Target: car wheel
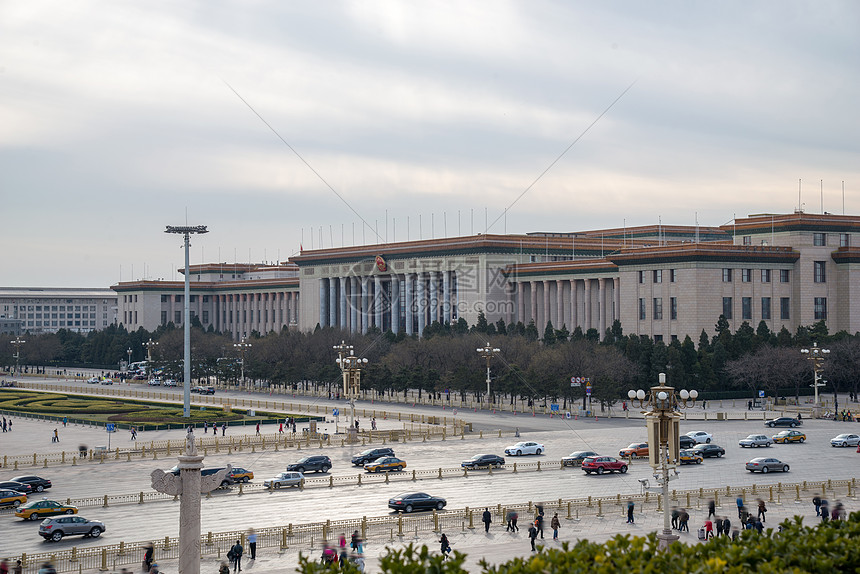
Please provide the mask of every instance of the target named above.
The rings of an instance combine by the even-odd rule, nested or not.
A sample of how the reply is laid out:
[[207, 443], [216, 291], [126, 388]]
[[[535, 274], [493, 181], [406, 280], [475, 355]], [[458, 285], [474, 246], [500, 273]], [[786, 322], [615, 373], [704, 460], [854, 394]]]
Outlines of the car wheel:
[[17, 508], [22, 503], [18, 500], [15, 500], [13, 503], [13, 507]]
[[101, 534], [102, 530], [98, 527], [94, 527], [89, 531], [89, 536], [93, 538], [98, 538]]
[[800, 438], [799, 441], [801, 443], [803, 443], [805, 439], [804, 438]]
[[706, 438], [706, 443], [708, 443], [708, 445], [711, 441], [711, 440], [709, 437], [707, 440]]
[[272, 487], [275, 489], [279, 489], [281, 486], [281, 484], [279, 483], [273, 483]]
[[32, 521], [35, 521], [39, 519], [39, 517], [38, 513], [33, 513], [29, 515], [28, 519]]
[[603, 467], [599, 467], [597, 470], [597, 472], [600, 476], [601, 475], [604, 473], [604, 469]]
[[773, 428], [774, 426], [774, 424], [772, 423], [768, 423], [768, 427]]
[[330, 467], [328, 466], [323, 466], [322, 468], [322, 472], [325, 473], [327, 473], [330, 469]]
[[620, 467], [620, 472], [623, 474], [627, 472], [628, 468], [626, 465], [624, 465]]
[[719, 451], [716, 455], [717, 458], [722, 458], [720, 457], [724, 454], [720, 452]]
[[783, 472], [787, 472], [789, 471], [789, 467], [788, 465], [784, 465], [783, 470]]
[[540, 450], [542, 449], [536, 449], [536, 454], [539, 455], [540, 455], [542, 451]]
[[411, 513], [413, 509], [413, 506], [411, 505], [407, 505], [404, 509], [405, 512], [407, 513]]
[[763, 473], [767, 473], [769, 472], [769, 468], [766, 466], [764, 466], [761, 471]]
[[297, 466], [296, 471], [303, 473], [305, 472], [305, 468], [303, 467], [298, 467]]
[[227, 480], [223, 480], [220, 485], [222, 487], [226, 487], [230, 485], [230, 482]]
[[792, 428], [796, 427], [797, 425], [795, 423], [791, 423], [790, 426]]
[[697, 459], [696, 462], [696, 464], [700, 464], [702, 463], [702, 459]]
[[243, 482], [247, 484], [247, 482], [248, 484], [250, 479], [248, 477], [244, 477], [243, 480]]
[[35, 488], [36, 491], [39, 492], [43, 492], [44, 490], [44, 489], [43, 485], [37, 485]]
[[60, 531], [54, 531], [51, 536], [51, 540], [55, 542], [59, 542], [63, 537], [63, 533]]
[[436, 507], [437, 510], [441, 510], [444, 508], [444, 504], [440, 501], [441, 502], [437, 502]]
[[522, 455], [522, 451], [521, 450], [517, 450], [516, 453], [517, 456], [521, 456]]

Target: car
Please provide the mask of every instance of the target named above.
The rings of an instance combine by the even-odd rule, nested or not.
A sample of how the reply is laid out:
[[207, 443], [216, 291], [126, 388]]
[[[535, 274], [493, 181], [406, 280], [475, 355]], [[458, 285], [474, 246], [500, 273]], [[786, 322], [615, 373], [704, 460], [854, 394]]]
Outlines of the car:
[[743, 439], [739, 440], [739, 444], [742, 448], [747, 447], [762, 447], [760, 446], [768, 447], [773, 444], [773, 440], [766, 435], [756, 434], [752, 434]]
[[394, 457], [380, 457], [381, 458], [363, 465], [366, 472], [400, 471], [406, 468], [406, 463], [404, 460]]
[[605, 456], [598, 456], [594, 457], [588, 457], [583, 460], [581, 467], [587, 475], [595, 472], [600, 475], [604, 474], [606, 471], [613, 472], [617, 471], [621, 473], [627, 473], [628, 467], [626, 463], [613, 457]]
[[163, 381], [162, 386], [169, 387], [174, 387], [178, 386], [178, 382], [176, 380], [172, 379], [167, 379]]
[[278, 489], [282, 487], [288, 487], [299, 486], [305, 478], [301, 472], [282, 472], [273, 478], [264, 480], [263, 485], [266, 488], [270, 488]]
[[697, 443], [695, 439], [689, 436], [685, 435], [681, 435], [679, 438], [679, 449], [688, 449], [694, 447]]
[[591, 451], [575, 451], [566, 457], [562, 457], [562, 466], [581, 466], [582, 462], [585, 458], [599, 456], [599, 454], [595, 452]]
[[800, 431], [792, 430], [785, 430], [787, 431], [782, 431], [772, 437], [775, 443], [791, 443], [796, 442], [803, 443], [806, 439], [806, 435]]
[[64, 516], [56, 518], [47, 518], [42, 521], [39, 528], [39, 533], [44, 539], [56, 542], [60, 541], [64, 536], [75, 535], [81, 535], [85, 537], [97, 538], [107, 529], [102, 521], [90, 520], [81, 516]]
[[712, 439], [712, 434], [708, 433], [704, 431], [693, 431], [686, 433], [686, 437], [687, 436], [694, 439], [697, 444], [710, 443]]
[[214, 395], [215, 391], [214, 387], [210, 386], [195, 386], [189, 391], [191, 392], [201, 394], [209, 394]]
[[78, 510], [75, 506], [62, 504], [56, 501], [44, 499], [37, 501], [30, 501], [24, 504], [20, 505], [15, 513], [15, 516], [27, 520], [35, 520], [49, 516], [61, 514], [77, 514]]
[[34, 492], [42, 492], [46, 489], [51, 488], [52, 484], [50, 480], [38, 476], [30, 475], [25, 476], [20, 476], [9, 479], [14, 482], [29, 484]]
[[441, 510], [446, 506], [447, 502], [444, 498], [432, 496], [425, 493], [420, 492], [416, 493], [402, 493], [388, 500], [388, 507], [397, 511], [406, 513], [410, 513], [414, 510], [433, 510], [431, 509]]
[[747, 462], [745, 467], [748, 471], [753, 472], [760, 471], [758, 472], [766, 473], [770, 471], [776, 471], [789, 472], [789, 465], [774, 458], [757, 457]]
[[721, 447], [715, 444], [700, 444], [691, 449], [695, 452], [701, 455], [703, 458], [714, 457], [720, 458], [725, 454], [725, 450]]
[[523, 442], [519, 442], [514, 445], [507, 447], [504, 451], [506, 455], [513, 456], [518, 456], [530, 454], [540, 455], [545, 449], [544, 445], [533, 441], [525, 441]]
[[766, 427], [767, 426], [771, 428], [776, 427], [791, 427], [793, 428], [797, 426], [802, 425], [802, 421], [798, 419], [790, 417], [779, 417], [774, 419], [769, 420], [764, 423]]
[[461, 468], [472, 468], [470, 469], [488, 467], [499, 468], [505, 464], [505, 460], [503, 457], [493, 454], [477, 454], [467, 460], [461, 461]]
[[148, 380], [148, 385], [153, 386], [161, 386], [162, 382], [159, 378], [153, 378]]
[[30, 495], [34, 490], [30, 484], [13, 481], [5, 481], [0, 483], [0, 489], [5, 490], [10, 490], [20, 492], [20, 493]]
[[395, 456], [394, 450], [389, 447], [376, 448], [368, 449], [352, 457], [351, 461], [353, 465], [362, 466], [379, 458], [387, 456]]
[[241, 467], [236, 466], [232, 466], [231, 470], [227, 476], [235, 483], [242, 482], [246, 483], [254, 478], [254, 473], [251, 471]]
[[147, 380], [147, 376], [144, 374], [135, 374], [132, 378], [132, 380], [139, 381]]
[[98, 384], [100, 380], [99, 381], [99, 377], [94, 377], [96, 376], [89, 378], [87, 381], [88, 384]]
[[104, 378], [106, 379], [102, 379], [100, 383], [102, 385], [112, 385], [113, 383], [112, 379], [108, 378]]
[[619, 457], [623, 458], [627, 457], [632, 458], [649, 456], [649, 448], [648, 443], [632, 443], [627, 447], [619, 451]]
[[[203, 468], [200, 473], [201, 477], [211, 475], [226, 469], [226, 467], [213, 467], [211, 468]], [[227, 473], [220, 484], [221, 487], [225, 487], [234, 484], [234, 481], [230, 473]], [[179, 476], [181, 472], [179, 466], [174, 466], [168, 471], [174, 475]]]
[[679, 451], [679, 457], [681, 464], [701, 464], [703, 460], [703, 456], [699, 453], [694, 450], [689, 449]]
[[313, 456], [308, 456], [301, 459], [295, 463], [289, 464], [286, 468], [287, 471], [294, 471], [302, 473], [309, 471], [324, 472], [328, 472], [332, 466], [331, 460], [328, 456], [320, 455]]
[[844, 433], [837, 436], [830, 440], [831, 446], [836, 447], [856, 446], [860, 446], [860, 435]]
[[0, 489], [0, 506], [10, 506], [17, 507], [27, 502], [27, 495], [21, 492], [13, 490]]

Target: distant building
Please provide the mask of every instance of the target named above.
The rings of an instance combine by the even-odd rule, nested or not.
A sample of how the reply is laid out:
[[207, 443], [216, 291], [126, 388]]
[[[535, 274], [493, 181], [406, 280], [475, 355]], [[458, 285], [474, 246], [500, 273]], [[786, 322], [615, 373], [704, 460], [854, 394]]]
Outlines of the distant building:
[[11, 319], [1, 316], [0, 317], [0, 335], [5, 335], [16, 336], [23, 333], [22, 325], [23, 321], [16, 319]]
[[115, 322], [117, 298], [115, 293], [107, 288], [14, 288], [0, 287], [0, 316], [8, 320], [20, 320], [20, 333], [27, 332], [36, 334], [56, 332], [61, 329], [82, 333], [103, 329]]

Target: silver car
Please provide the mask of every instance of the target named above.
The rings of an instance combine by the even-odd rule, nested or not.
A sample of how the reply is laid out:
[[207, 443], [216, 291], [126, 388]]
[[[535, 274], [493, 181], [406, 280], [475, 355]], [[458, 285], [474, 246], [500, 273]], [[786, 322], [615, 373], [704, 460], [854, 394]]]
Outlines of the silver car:
[[837, 436], [830, 440], [832, 447], [837, 447], [858, 446], [860, 443], [860, 435], [856, 434], [845, 433]]
[[81, 516], [73, 515], [66, 515], [53, 518], [47, 518], [42, 521], [39, 528], [39, 534], [47, 540], [56, 542], [61, 540], [64, 536], [75, 535], [81, 535], [85, 537], [98, 538], [106, 529], [105, 525], [102, 521], [90, 520]]
[[278, 489], [282, 487], [286, 487], [299, 486], [305, 478], [301, 472], [289, 472], [282, 472], [275, 477], [264, 481], [262, 485], [266, 488], [270, 488]]
[[774, 442], [771, 437], [766, 435], [756, 434], [752, 434], [745, 438], [746, 439], [741, 439], [738, 444], [742, 447], [762, 447], [760, 446], [768, 447]]
[[759, 457], [760, 458], [755, 458], [746, 463], [746, 470], [753, 472], [758, 471], [763, 473], [767, 473], [770, 471], [776, 471], [789, 472], [789, 465], [775, 458], [771, 458]]

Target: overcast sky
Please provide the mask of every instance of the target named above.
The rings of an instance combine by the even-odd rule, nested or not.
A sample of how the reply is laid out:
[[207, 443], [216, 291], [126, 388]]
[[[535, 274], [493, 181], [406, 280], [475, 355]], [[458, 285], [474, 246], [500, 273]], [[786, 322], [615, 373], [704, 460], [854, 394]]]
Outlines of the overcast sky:
[[799, 179], [806, 211], [821, 212], [821, 180], [825, 211], [836, 213], [847, 213], [860, 215], [860, 4], [854, 1], [656, 2], [432, 1], [181, 1], [113, 2], [8, 0], [0, 3], [0, 286], [104, 287], [134, 279], [180, 279], [181, 239], [164, 233], [165, 224], [208, 224], [210, 233], [192, 240], [191, 263], [283, 261], [303, 248], [334, 246], [353, 243], [415, 239], [424, 238], [483, 232], [488, 221], [493, 232], [563, 231], [667, 223], [717, 225], [751, 213], [789, 212], [797, 207]]

